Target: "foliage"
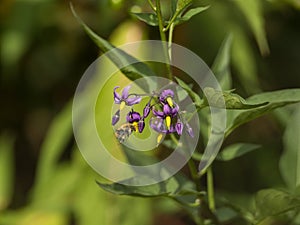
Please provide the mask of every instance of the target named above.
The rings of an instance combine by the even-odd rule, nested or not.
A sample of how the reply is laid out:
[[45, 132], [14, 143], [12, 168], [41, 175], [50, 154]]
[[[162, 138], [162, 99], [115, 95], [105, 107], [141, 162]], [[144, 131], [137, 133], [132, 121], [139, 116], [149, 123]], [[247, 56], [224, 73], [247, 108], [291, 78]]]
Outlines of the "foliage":
[[[300, 89], [296, 89], [284, 90], [267, 93], [262, 93], [248, 98], [247, 102], [240, 96], [229, 91], [218, 91], [208, 87], [204, 89], [204, 96], [200, 97], [192, 90], [188, 84], [176, 77], [179, 85], [186, 90], [200, 110], [206, 106], [215, 107], [222, 107], [222, 101], [226, 101], [224, 107], [229, 110], [234, 110], [228, 124], [227, 135], [240, 125], [256, 118], [279, 107], [283, 107], [288, 104], [300, 102], [300, 96], [299, 98]], [[98, 183], [103, 189], [116, 194], [148, 197], [163, 196], [177, 196], [183, 195], [188, 191], [184, 188], [190, 181], [181, 180], [176, 182], [175, 193], [170, 184], [174, 178], [158, 184], [145, 187], [126, 186], [116, 183], [110, 184]], [[162, 40], [165, 40], [164, 32], [180, 23], [175, 21], [187, 21], [195, 14], [203, 11], [209, 7], [190, 10], [188, 16], [184, 17], [180, 16], [182, 13], [192, 1], [178, 1], [176, 9], [170, 21], [165, 21], [160, 14], [160, 2], [156, 0], [156, 6], [153, 7], [154, 13], [150, 14], [141, 13], [133, 15], [138, 19], [150, 25], [159, 27]], [[283, 197], [271, 192], [267, 194], [272, 197], [267, 199], [264, 190], [258, 193], [256, 200], [257, 204], [256, 213], [258, 219], [269, 217], [291, 210], [295, 211], [299, 207], [296, 201], [295, 206], [287, 209], [284, 204], [290, 205], [290, 200], [286, 203], [280, 202]], [[218, 155], [217, 159], [227, 161], [240, 156], [257, 148], [257, 145], [247, 144], [236, 144], [226, 148]], [[261, 29], [262, 26], [258, 23], [262, 20], [257, 16], [250, 14], [242, 4], [239, 5], [247, 16], [259, 42], [262, 52], [268, 51], [265, 37]], [[228, 38], [218, 56], [214, 67], [216, 71], [220, 67], [227, 71], [224, 76], [229, 77], [228, 58], [228, 46], [230, 43], [230, 38]], [[105, 47], [106, 41], [102, 38], [98, 36], [84, 24], [72, 8], [75, 16], [84, 27], [87, 33], [103, 52], [107, 52], [109, 49]], [[214, 200], [211, 169], [207, 176], [208, 209], [211, 215], [216, 211]], [[219, 224], [218, 214], [211, 218], [201, 218], [201, 213], [197, 218], [193, 217], [197, 224], [207, 223], [204, 221], [214, 220]], [[118, 60], [131, 56], [120, 53], [110, 58], [114, 63], [118, 65]], [[195, 195], [195, 200], [199, 198], [204, 203], [206, 200], [202, 197], [195, 190], [190, 193]], [[123, 70], [123, 74], [133, 80], [139, 77], [132, 77], [130, 72]], [[197, 179], [194, 176], [194, 182], [198, 184], [198, 180], [204, 174], [199, 174]], [[277, 204], [279, 208], [274, 207], [274, 209], [264, 210], [274, 204]], [[145, 77], [149, 73], [141, 68], [141, 72]], [[227, 82], [222, 84], [225, 86], [231, 86], [227, 78]], [[252, 223], [257, 223], [253, 218]], [[256, 3], [250, 3], [257, 7]], [[263, 205], [268, 204], [270, 200], [270, 206]], [[273, 195], [280, 196], [273, 198]], [[172, 37], [172, 32], [168, 34]], [[222, 81], [222, 76], [218, 76]], [[291, 198], [287, 193], [287, 198]], [[200, 204], [199, 213], [202, 205]], [[188, 209], [190, 212], [194, 209]], [[139, 64], [144, 64], [140, 61]], [[193, 174], [192, 168], [190, 168]]]
[[[264, 16], [265, 3], [257, 0], [249, 1], [234, 0], [230, 3], [221, 1], [204, 6], [195, 1], [184, 0], [160, 1], [149, 1], [150, 5], [145, 7], [145, 1], [135, 1], [138, 6], [153, 12], [131, 12], [132, 17], [158, 29], [162, 40], [172, 42], [174, 28], [183, 29], [187, 22], [200, 20], [208, 14], [216, 12], [217, 24], [212, 21], [203, 27], [202, 35], [207, 34], [209, 40], [211, 28], [218, 30], [217, 26], [228, 27], [218, 17], [225, 14], [230, 15], [231, 7], [241, 14], [246, 26], [242, 26], [235, 21], [229, 22], [230, 31], [221, 35], [223, 41], [211, 67], [224, 91], [219, 91], [208, 87], [201, 92], [187, 77], [169, 74], [189, 95], [197, 108], [200, 117], [208, 118], [209, 112], [210, 107], [226, 108], [228, 118], [225, 143], [212, 166], [203, 174], [196, 173], [194, 165], [203, 157], [201, 150], [195, 152], [188, 164], [189, 172], [183, 170], [173, 177], [160, 183], [144, 187], [128, 186], [117, 183], [111, 183], [92, 172], [83, 160], [72, 138], [71, 109], [70, 100], [66, 101], [63, 110], [55, 116], [41, 145], [36, 171], [30, 194], [21, 204], [15, 202], [19, 195], [14, 193], [24, 181], [14, 178], [15, 163], [14, 154], [15, 135], [5, 133], [0, 135], [0, 225], [23, 224], [40, 224], [59, 225], [74, 224], [99, 224], [100, 219], [105, 224], [151, 224], [151, 205], [160, 208], [159, 201], [152, 202], [151, 198], [162, 199], [162, 205], [169, 204], [164, 198], [173, 200], [177, 205], [171, 204], [164, 207], [162, 211], [178, 212], [177, 204], [190, 216], [193, 222], [186, 222], [192, 224], [256, 224], [260, 225], [283, 224], [299, 224], [300, 203], [299, 186], [299, 107], [295, 103], [300, 102], [300, 88], [294, 88], [263, 92], [259, 86], [259, 80], [256, 74], [257, 67], [252, 43], [248, 39], [245, 29], [249, 29], [257, 42], [261, 54], [265, 55], [269, 54], [269, 46], [266, 36]], [[223, 178], [223, 170], [216, 170], [220, 162], [225, 168], [240, 162], [239, 166], [243, 168], [243, 161], [251, 164], [254, 170], [267, 164], [269, 160], [266, 156], [266, 150], [272, 151], [281, 150], [276, 144], [273, 149], [266, 149], [265, 145], [251, 144], [253, 138], [246, 137], [246, 141], [240, 141], [233, 138], [237, 132], [246, 133], [241, 125], [248, 123], [257, 125], [267, 117], [260, 118], [259, 122], [253, 120], [267, 114], [271, 113], [275, 119], [281, 119], [283, 126], [279, 128], [283, 133], [283, 154], [278, 156], [280, 172], [284, 181], [280, 183], [281, 189], [277, 188], [278, 184], [269, 183], [270, 189], [261, 189], [264, 185], [255, 186], [255, 196], [246, 196], [254, 205], [247, 205], [237, 193], [230, 196], [220, 196], [218, 178]], [[3, 47], [3, 71], [13, 74], [18, 74], [18, 68], [14, 66], [34, 41], [33, 24], [40, 22], [49, 29], [53, 28], [55, 21], [46, 22], [41, 15], [45, 7], [55, 4], [50, 2], [44, 5], [26, 7], [25, 3], [19, 3], [19, 9], [15, 11], [27, 14], [29, 20], [23, 20], [23, 29], [6, 31], [1, 40]], [[121, 70], [125, 79], [134, 80], [141, 77], [155, 76], [157, 70], [125, 52], [116, 50], [108, 58], [118, 66], [135, 59], [136, 64], [125, 67]], [[71, 4], [71, 9], [75, 17], [87, 34], [101, 51], [105, 53], [114, 48], [112, 41], [98, 35], [81, 20]], [[209, 118], [201, 131], [200, 146], [204, 145], [210, 125]], [[177, 142], [173, 139], [164, 141], [162, 148], [173, 149]], [[76, 54], [77, 41], [67, 43], [71, 56]], [[274, 1], [273, 5], [280, 4], [291, 5], [295, 8], [299, 7], [296, 1]], [[71, 74], [75, 71], [66, 69], [76, 64], [75, 60], [59, 68]], [[45, 38], [44, 55], [49, 55], [54, 58], [47, 47], [49, 39]], [[230, 182], [234, 186], [233, 190], [243, 191], [234, 178]], [[242, 180], [244, 176], [235, 166], [233, 173]], [[57, 68], [52, 65], [45, 70], [54, 75]], [[57, 50], [59, 57], [65, 57], [65, 50]], [[66, 21], [58, 21], [59, 27], [68, 26]], [[141, 198], [119, 197], [110, 194], [127, 195]], [[209, 42], [219, 45], [219, 41], [211, 38]], [[30, 13], [33, 8], [41, 13], [34, 15]], [[260, 158], [257, 163], [253, 160], [254, 154]], [[251, 97], [243, 98], [244, 93], [251, 93]], [[44, 65], [43, 57], [35, 56]], [[59, 49], [66, 43], [58, 43]], [[120, 6], [124, 8], [123, 1], [119, 1]], [[61, 82], [63, 78], [52, 78]], [[110, 16], [102, 13], [109, 20]], [[111, 23], [102, 26], [113, 26]], [[259, 180], [260, 175], [254, 174]], [[37, 79], [35, 74], [32, 80]], [[96, 176], [97, 185], [94, 181]], [[170, 68], [165, 69], [170, 72]]]

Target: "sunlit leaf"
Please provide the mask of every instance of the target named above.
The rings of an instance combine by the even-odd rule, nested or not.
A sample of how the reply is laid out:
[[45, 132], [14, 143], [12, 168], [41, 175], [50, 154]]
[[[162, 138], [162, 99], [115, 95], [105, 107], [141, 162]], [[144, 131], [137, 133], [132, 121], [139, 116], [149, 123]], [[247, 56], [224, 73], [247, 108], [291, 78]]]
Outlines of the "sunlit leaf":
[[231, 48], [233, 36], [232, 35], [228, 35], [223, 42], [216, 57], [212, 66], [212, 70], [214, 73], [221, 86], [223, 90], [228, 90], [232, 88], [232, 81], [230, 67]]
[[259, 191], [256, 195], [255, 199], [256, 211], [256, 216], [259, 221], [261, 221], [269, 217], [273, 216], [277, 216], [283, 213], [294, 210], [299, 210], [300, 208], [300, 198], [279, 190], [273, 189], [266, 189]]
[[246, 154], [250, 152], [259, 148], [260, 148], [260, 145], [245, 143], [235, 143], [224, 148], [218, 155], [216, 159], [216, 160], [223, 161], [228, 161], [237, 158]]
[[0, 136], [0, 211], [6, 208], [10, 202], [12, 197], [13, 192], [14, 174], [14, 158], [13, 160], [14, 152], [13, 146], [14, 144], [14, 139], [11, 135], [5, 134], [4, 134]]
[[296, 186], [300, 186], [300, 138], [299, 140], [300, 134], [300, 106], [297, 109], [289, 119], [284, 135], [283, 141], [284, 147], [284, 152], [280, 160], [280, 170], [283, 177], [287, 185], [293, 190]]
[[117, 48], [107, 41], [101, 37], [99, 36], [87, 26], [77, 14], [74, 9], [72, 4], [70, 4], [71, 9], [74, 16], [78, 21], [81, 25], [87, 34], [101, 50], [102, 52], [106, 53], [107, 57], [119, 68], [121, 68], [122, 73], [132, 80], [147, 76], [155, 76], [155, 74], [146, 64], [139, 61], [135, 58], [122, 50]]
[[247, 99], [248, 104], [258, 104], [262, 102], [269, 102], [269, 103], [258, 108], [251, 109], [242, 111], [228, 111], [227, 114], [231, 114], [228, 117], [227, 129], [226, 134], [230, 134], [234, 129], [243, 124], [254, 119], [263, 115], [277, 108], [283, 107], [289, 104], [300, 102], [300, 89], [286, 89], [282, 90], [270, 92], [266, 92], [255, 95]]
[[175, 20], [175, 24], [177, 25], [185, 22], [188, 21], [194, 16], [208, 9], [211, 6], [204, 6], [206, 7], [201, 7], [193, 8], [187, 11], [183, 16], [179, 17]]
[[225, 102], [226, 109], [234, 109], [238, 110], [245, 109], [250, 109], [260, 107], [267, 104], [267, 102], [262, 102], [254, 104], [251, 104], [247, 102], [240, 96], [236, 94], [232, 93], [232, 91], [226, 91], [222, 92], [209, 87], [205, 87], [207, 88], [204, 88], [204, 92], [210, 106], [213, 107], [224, 108], [224, 104]]
[[151, 26], [158, 26], [158, 20], [156, 14], [152, 13], [131, 13], [134, 17], [146, 23]]

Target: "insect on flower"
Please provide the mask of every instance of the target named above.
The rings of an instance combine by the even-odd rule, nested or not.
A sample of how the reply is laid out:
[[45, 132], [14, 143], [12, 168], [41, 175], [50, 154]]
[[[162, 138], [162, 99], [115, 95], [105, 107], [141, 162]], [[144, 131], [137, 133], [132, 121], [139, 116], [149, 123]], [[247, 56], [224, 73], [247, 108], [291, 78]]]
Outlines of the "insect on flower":
[[[163, 89], [160, 93], [154, 92], [151, 94], [142, 95], [140, 94], [129, 94], [129, 90], [131, 86], [126, 86], [120, 94], [115, 91], [120, 87], [116, 86], [113, 91], [114, 103], [120, 105], [119, 108], [115, 113], [112, 118], [112, 125], [115, 126], [120, 119], [120, 112], [124, 109], [125, 105], [131, 107], [131, 111], [127, 113], [126, 119], [126, 123], [122, 125], [115, 131], [115, 135], [119, 142], [122, 143], [126, 141], [133, 132], [142, 133], [145, 127], [145, 121], [148, 116], [150, 117], [149, 125], [152, 129], [158, 133], [157, 144], [161, 143], [162, 139], [165, 134], [176, 133], [180, 136], [182, 135], [184, 128], [190, 137], [194, 137], [193, 129], [182, 116], [184, 113], [180, 110], [179, 106], [174, 99], [174, 91], [170, 89]], [[145, 106], [144, 106], [142, 114], [141, 114], [133, 109], [133, 105], [139, 104], [143, 98], [150, 98]]]
[[122, 143], [128, 139], [131, 134], [135, 131], [136, 132], [142, 133], [143, 130], [145, 126], [144, 120], [142, 118], [139, 113], [132, 110], [128, 113], [126, 118], [127, 122], [119, 127], [115, 132], [115, 135], [119, 142]]
[[125, 142], [133, 132], [134, 130], [135, 132], [135, 128], [134, 125], [129, 123], [126, 123], [122, 125], [115, 131], [115, 135], [118, 141], [121, 143]]

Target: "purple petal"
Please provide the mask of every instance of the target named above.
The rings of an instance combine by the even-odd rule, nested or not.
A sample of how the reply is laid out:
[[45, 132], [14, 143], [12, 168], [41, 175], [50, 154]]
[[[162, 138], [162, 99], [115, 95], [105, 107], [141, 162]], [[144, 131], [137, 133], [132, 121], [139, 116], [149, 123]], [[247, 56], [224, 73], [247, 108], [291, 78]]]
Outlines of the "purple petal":
[[113, 126], [119, 121], [120, 117], [120, 110], [118, 110], [114, 115], [112, 118], [112, 124]]
[[145, 118], [149, 115], [150, 111], [151, 108], [149, 104], [147, 104], [144, 109], [143, 112], [143, 117]]
[[121, 98], [121, 97], [116, 91], [117, 88], [119, 88], [119, 86], [115, 86], [117, 87], [114, 87], [114, 100], [116, 104], [120, 104], [122, 99]]
[[176, 125], [175, 126], [176, 131], [178, 135], [182, 135], [183, 127], [183, 123], [181, 121], [177, 121]]
[[132, 98], [127, 98], [126, 101], [127, 105], [130, 106], [135, 105], [133, 104], [137, 104], [143, 99], [140, 97], [130, 97]]
[[171, 113], [174, 118], [177, 114], [179, 110], [179, 107], [176, 103], [175, 106], [172, 110], [171, 108], [172, 113]]
[[174, 96], [174, 92], [170, 89], [165, 89], [167, 90], [163, 90], [160, 95], [159, 100], [162, 102], [164, 102], [167, 97], [169, 97], [173, 98]]
[[137, 112], [131, 111], [133, 112], [130, 112], [128, 113], [126, 118], [127, 122], [131, 123], [140, 121], [141, 119], [141, 117], [139, 113]]
[[194, 137], [194, 133], [192, 128], [188, 123], [184, 124], [186, 125], [187, 130], [186, 130], [189, 135], [193, 138]]
[[169, 131], [168, 129], [168, 133], [172, 133], [176, 132], [176, 127], [175, 129], [173, 125], [171, 125]]
[[172, 114], [172, 110], [168, 104], [165, 104], [163, 107], [163, 113], [166, 115], [171, 115]]
[[124, 100], [128, 98], [129, 89], [132, 87], [129, 85], [125, 87], [122, 92], [122, 99], [124, 99]]
[[159, 133], [167, 133], [167, 130], [163, 122], [163, 119], [159, 117], [152, 117], [150, 121], [150, 127], [154, 130]]
[[145, 125], [145, 124], [144, 120], [140, 120], [138, 124], [138, 129], [141, 134], [144, 129]]
[[164, 117], [164, 113], [160, 111], [156, 111], [154, 108], [152, 111], [155, 116], [158, 117], [163, 118]]

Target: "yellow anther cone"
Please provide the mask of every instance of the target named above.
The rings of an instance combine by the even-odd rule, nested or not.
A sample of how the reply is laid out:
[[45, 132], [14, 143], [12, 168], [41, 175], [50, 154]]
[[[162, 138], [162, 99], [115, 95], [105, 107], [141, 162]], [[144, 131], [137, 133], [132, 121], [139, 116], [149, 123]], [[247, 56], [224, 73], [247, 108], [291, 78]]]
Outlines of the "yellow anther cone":
[[120, 104], [120, 110], [123, 110], [126, 104], [125, 101], [122, 101]]
[[171, 97], [167, 97], [166, 100], [169, 106], [172, 107], [174, 106], [173, 101]]
[[159, 134], [157, 138], [157, 144], [159, 144], [161, 142], [163, 135], [164, 134]]
[[131, 125], [133, 125], [136, 132], [138, 132], [138, 122], [133, 122], [133, 124]]
[[169, 131], [171, 124], [171, 118], [172, 117], [168, 116], [165, 118], [167, 128]]

